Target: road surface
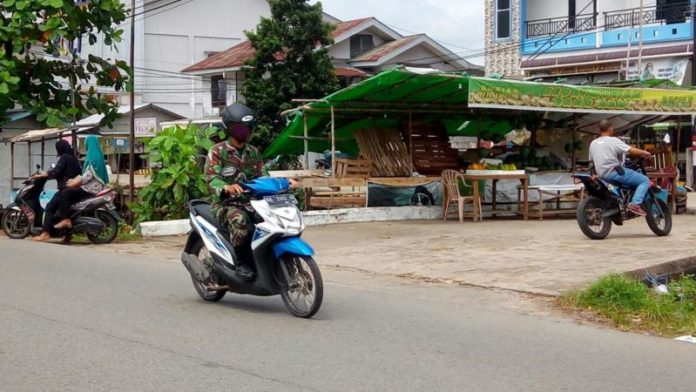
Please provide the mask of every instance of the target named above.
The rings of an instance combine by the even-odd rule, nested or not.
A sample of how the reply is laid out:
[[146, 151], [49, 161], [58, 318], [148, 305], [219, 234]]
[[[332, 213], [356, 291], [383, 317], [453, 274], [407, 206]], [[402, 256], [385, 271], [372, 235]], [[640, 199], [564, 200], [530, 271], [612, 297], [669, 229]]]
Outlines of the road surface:
[[315, 320], [302, 320], [288, 316], [279, 298], [257, 298], [228, 294], [220, 304], [207, 304], [198, 299], [183, 266], [160, 258], [131, 256], [81, 247], [0, 239], [0, 391], [444, 391], [693, 391], [696, 386], [696, 346], [665, 339], [631, 334], [585, 325], [539, 309], [538, 304], [513, 293], [420, 283], [351, 272], [325, 270], [325, 302]]

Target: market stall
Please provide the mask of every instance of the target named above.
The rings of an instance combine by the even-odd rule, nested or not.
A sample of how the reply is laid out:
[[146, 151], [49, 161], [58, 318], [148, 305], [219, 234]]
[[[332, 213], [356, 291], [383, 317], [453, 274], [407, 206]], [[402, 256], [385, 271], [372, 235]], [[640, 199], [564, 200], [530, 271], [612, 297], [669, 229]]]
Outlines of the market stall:
[[[499, 80], [425, 70], [398, 68], [380, 74], [355, 85], [286, 113], [290, 118], [287, 128], [266, 151], [266, 157], [288, 154], [304, 155], [305, 167], [311, 168], [308, 152], [327, 152], [328, 163], [347, 157], [371, 162], [369, 175], [344, 177], [333, 165], [326, 174], [300, 178], [305, 187], [326, 187], [330, 196], [340, 196], [345, 187], [355, 188], [370, 181], [392, 179], [400, 183], [419, 184], [438, 178], [443, 170], [454, 169], [473, 175], [488, 176], [485, 200], [516, 204], [520, 178], [492, 178], [496, 175], [511, 176], [524, 173], [526, 185], [564, 181], [572, 184], [570, 173], [587, 168], [587, 150], [601, 120], [609, 119], [619, 133], [643, 124], [664, 121], [670, 118], [690, 116], [696, 109], [695, 93], [690, 91], [637, 88], [607, 88]], [[524, 191], [523, 210], [528, 211], [527, 201], [544, 193]]]

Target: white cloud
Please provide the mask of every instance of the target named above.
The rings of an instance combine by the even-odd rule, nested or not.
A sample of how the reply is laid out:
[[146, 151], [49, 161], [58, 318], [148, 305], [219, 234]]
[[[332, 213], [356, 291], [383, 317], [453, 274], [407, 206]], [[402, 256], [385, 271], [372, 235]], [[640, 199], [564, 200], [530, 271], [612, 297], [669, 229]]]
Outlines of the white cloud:
[[480, 0], [322, 0], [324, 11], [342, 20], [348, 20], [372, 16], [395, 29], [406, 35], [413, 33], [425, 33], [468, 60], [478, 64], [483, 64], [483, 57], [473, 57], [471, 52], [481, 54], [484, 49], [484, 2]]

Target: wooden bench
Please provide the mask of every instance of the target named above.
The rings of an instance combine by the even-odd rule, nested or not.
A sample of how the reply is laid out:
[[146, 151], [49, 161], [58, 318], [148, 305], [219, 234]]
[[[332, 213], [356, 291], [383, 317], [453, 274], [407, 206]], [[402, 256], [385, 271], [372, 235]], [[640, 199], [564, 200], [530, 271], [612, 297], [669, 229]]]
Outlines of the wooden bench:
[[335, 160], [335, 168], [337, 184], [330, 184], [329, 188], [315, 189], [308, 187], [305, 188], [306, 204], [307, 209], [315, 208], [328, 209], [338, 208], [367, 207], [366, 181], [370, 176], [372, 168], [372, 161], [363, 159], [347, 159], [341, 158]]
[[[562, 203], [572, 203], [576, 206], [578, 202], [582, 201], [586, 195], [583, 184], [564, 184], [562, 185], [530, 185], [528, 188], [528, 193], [536, 193], [538, 196], [538, 200], [535, 204], [530, 202], [529, 217], [539, 217], [539, 220], [543, 220], [544, 216], [559, 215], [570, 215], [576, 213], [576, 207], [570, 208], [563, 208]], [[521, 207], [521, 197], [522, 187], [518, 186], [518, 211]], [[550, 204], [556, 207], [545, 207], [546, 204]]]

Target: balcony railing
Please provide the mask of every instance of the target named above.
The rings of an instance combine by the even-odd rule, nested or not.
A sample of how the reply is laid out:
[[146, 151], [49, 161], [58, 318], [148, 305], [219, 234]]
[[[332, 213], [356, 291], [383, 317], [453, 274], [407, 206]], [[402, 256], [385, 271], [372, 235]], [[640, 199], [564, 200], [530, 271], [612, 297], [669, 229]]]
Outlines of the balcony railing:
[[642, 14], [639, 8], [627, 9], [608, 12], [604, 12], [605, 26], [605, 30], [609, 30], [626, 27], [636, 27], [640, 25], [642, 19], [643, 25], [654, 24], [669, 24], [682, 23], [691, 18], [690, 11], [690, 2], [685, 2], [678, 4], [672, 4], [658, 7], [654, 6], [650, 7], [644, 7]]
[[526, 22], [527, 34], [527, 38], [567, 33], [571, 33], [594, 30], [596, 27], [596, 14], [585, 14], [572, 17], [566, 17], [552, 18], [528, 21]]

